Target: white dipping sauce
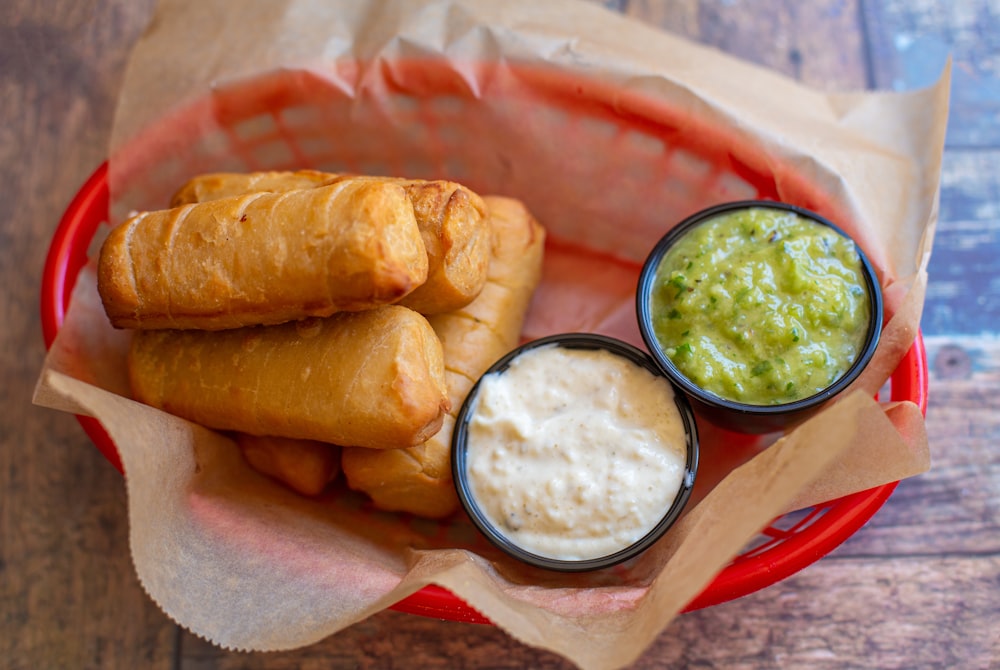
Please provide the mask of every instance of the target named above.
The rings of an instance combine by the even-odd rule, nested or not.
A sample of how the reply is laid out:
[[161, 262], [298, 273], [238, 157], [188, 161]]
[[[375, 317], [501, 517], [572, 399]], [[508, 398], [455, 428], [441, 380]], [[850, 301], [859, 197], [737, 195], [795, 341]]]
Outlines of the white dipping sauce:
[[571, 349], [552, 344], [529, 350], [515, 358], [505, 371], [485, 376], [480, 383], [474, 415], [468, 425], [467, 468], [470, 490], [487, 519], [514, 544], [536, 555], [563, 560], [581, 560], [603, 557], [630, 546], [651, 530], [669, 509], [683, 483], [686, 465], [686, 439], [684, 425], [669, 382], [627, 359], [603, 349]]

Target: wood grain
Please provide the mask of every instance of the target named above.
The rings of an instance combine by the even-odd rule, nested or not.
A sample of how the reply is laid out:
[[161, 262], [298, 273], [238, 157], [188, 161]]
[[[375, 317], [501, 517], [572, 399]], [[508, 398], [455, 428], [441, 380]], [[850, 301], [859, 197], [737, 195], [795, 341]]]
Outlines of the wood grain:
[[883, 0], [863, 3], [871, 56], [873, 83], [876, 87], [889, 90], [907, 90], [928, 85], [937, 79], [949, 58], [953, 59], [952, 106], [948, 127], [948, 147], [973, 149], [1000, 148], [1000, 68], [1000, 33], [996, 28], [1000, 15], [994, 0], [964, 0], [960, 2], [911, 2], [907, 0]]
[[4, 381], [0, 386], [0, 496], [0, 666], [13, 668], [172, 667], [177, 630], [148, 599], [135, 580], [128, 551], [124, 492], [120, 476], [97, 454], [73, 418], [30, 406], [30, 396], [44, 354], [38, 317], [38, 282], [48, 241], [66, 204], [89, 172], [104, 159], [114, 101], [126, 54], [122, 46], [135, 38], [144, 24], [150, 3], [38, 3], [19, 0], [2, 4], [0, 26], [0, 142], [0, 270], [4, 289], [0, 307], [0, 364]]
[[[827, 557], [786, 581], [743, 599], [679, 617], [645, 652], [636, 668], [1000, 668], [1000, 406], [1000, 283], [997, 279], [1000, 154], [996, 46], [1000, 19], [991, 0], [959, 0], [953, 3], [846, 0], [801, 3], [788, 0], [605, 0], [601, 4], [681, 35], [685, 35], [823, 88], [905, 88], [928, 83], [941, 65], [942, 46], [955, 57], [955, 101], [943, 177], [941, 214], [924, 322], [932, 377], [928, 426], [934, 463], [930, 473], [906, 481], [867, 526]], [[0, 230], [0, 372], [5, 380], [0, 386], [0, 668], [376, 668], [409, 667], [569, 668], [562, 658], [521, 645], [496, 628], [383, 612], [309, 648], [274, 654], [240, 654], [219, 649], [179, 629], [148, 599], [135, 579], [128, 553], [126, 503], [122, 479], [96, 452], [72, 417], [30, 406], [30, 394], [44, 354], [37, 315], [38, 279], [49, 239], [64, 207], [88, 174], [104, 159], [113, 106], [129, 47], [142, 32], [154, 0], [10, 1], [0, 4]]]
[[765, 3], [727, 0], [628, 0], [614, 5], [624, 13], [667, 30], [715, 47], [728, 53], [785, 74], [813, 87], [825, 90], [852, 90], [866, 88], [870, 83], [862, 32], [860, 28], [858, 0], [825, 0], [818, 2], [799, 2], [795, 0], [771, 0]]
[[959, 332], [971, 334], [995, 332], [1000, 314], [1000, 254], [1000, 229], [997, 225], [1000, 208], [1000, 150], [964, 149], [947, 149], [942, 169], [941, 214], [929, 269], [929, 283], [922, 325], [926, 332], [935, 334]]
[[890, 561], [870, 558], [843, 559], [833, 555], [782, 583], [743, 600], [684, 616], [679, 620], [675, 638], [694, 645], [664, 644], [662, 651], [654, 646], [643, 660], [658, 657], [662, 667], [690, 667], [766, 669], [789, 668], [991, 668], [1000, 660], [1000, 638], [996, 629], [995, 585], [1000, 574], [1000, 560], [997, 556], [970, 558], [899, 558]]

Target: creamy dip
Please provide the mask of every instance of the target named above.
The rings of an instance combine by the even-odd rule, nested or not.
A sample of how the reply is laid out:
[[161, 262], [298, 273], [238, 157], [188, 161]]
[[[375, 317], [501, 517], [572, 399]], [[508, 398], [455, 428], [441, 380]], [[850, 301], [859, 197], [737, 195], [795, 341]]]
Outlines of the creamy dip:
[[510, 541], [535, 555], [564, 560], [584, 560], [608, 556], [633, 544], [651, 531], [670, 508], [684, 481], [687, 460], [685, 427], [668, 381], [627, 359], [603, 349], [570, 349], [553, 344], [531, 349], [516, 357], [505, 371], [489, 374], [481, 380], [473, 416], [469, 423], [466, 458], [470, 491], [487, 519]]
[[666, 355], [683, 374], [700, 387], [723, 398], [758, 405], [785, 403], [815, 395], [840, 378], [850, 367], [864, 346], [869, 324], [870, 304], [860, 256], [853, 242], [831, 228], [790, 211], [775, 208], [755, 207], [719, 215], [693, 227], [666, 253], [657, 271], [650, 304], [653, 330]]

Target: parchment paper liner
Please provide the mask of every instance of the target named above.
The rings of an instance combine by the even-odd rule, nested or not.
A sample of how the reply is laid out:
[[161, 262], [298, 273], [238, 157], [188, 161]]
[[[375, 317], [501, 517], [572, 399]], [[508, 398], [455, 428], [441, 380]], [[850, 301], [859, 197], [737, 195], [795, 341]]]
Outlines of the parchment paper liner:
[[[775, 174], [779, 196], [800, 194], [802, 181], [825, 194], [881, 272], [890, 319], [874, 362], [849, 396], [769, 448], [726, 451], [709, 428], [694, 504], [677, 527], [650, 551], [621, 569], [586, 575], [549, 575], [511, 563], [476, 538], [464, 517], [443, 525], [369, 510], [362, 498], [337, 488], [318, 501], [301, 499], [248, 469], [229, 439], [129, 400], [121, 356], [129, 334], [111, 330], [100, 307], [90, 269], [81, 274], [65, 324], [49, 355], [36, 392], [36, 403], [99, 418], [121, 452], [129, 495], [130, 541], [137, 572], [146, 590], [176, 622], [223, 647], [263, 650], [287, 649], [315, 642], [434, 582], [451, 590], [516, 638], [563, 655], [584, 668], [628, 665], [760, 528], [782, 513], [923, 472], [930, 464], [921, 412], [911, 403], [876, 404], [871, 397], [893, 370], [918, 330], [937, 209], [938, 178], [947, 104], [948, 76], [931, 89], [909, 94], [825, 94], [590, 6], [564, 2], [491, 4], [458, 2], [376, 3], [253, 2], [237, 17], [223, 1], [166, 1], [132, 56], [116, 122], [111, 167], [113, 213], [151, 204], [129, 202], [129, 139], [170, 108], [235, 78], [298, 68], [350, 89], [363, 106], [389, 95], [393, 59], [432, 56], [449, 64], [474, 91], [490, 87], [468, 63], [515, 61], [583, 74], [621, 88], [619, 115], [648, 98], [661, 99], [762, 148], [760, 160]], [[592, 330], [637, 341], [626, 300], [627, 266], [597, 299], [601, 309], [574, 312], [565, 305], [567, 282], [599, 258], [571, 245], [595, 241], [600, 222], [583, 216], [607, 209], [608, 190], [601, 182], [575, 183], [556, 171], [545, 184], [516, 177], [529, 164], [514, 160], [505, 179], [491, 184], [479, 174], [475, 186], [520, 197], [534, 210], [556, 240], [524, 335], [532, 337], [559, 330]], [[200, 130], [223, 122], [210, 108], [195, 124]], [[557, 145], [539, 142], [533, 148], [544, 166]], [[182, 139], [159, 146], [164, 158], [185, 150]], [[364, 65], [348, 74], [332, 64], [338, 57]], [[163, 170], [161, 189], [174, 189], [177, 176]], [[385, 124], [392, 128], [393, 107], [384, 105]], [[647, 230], [651, 240], [665, 230]]]

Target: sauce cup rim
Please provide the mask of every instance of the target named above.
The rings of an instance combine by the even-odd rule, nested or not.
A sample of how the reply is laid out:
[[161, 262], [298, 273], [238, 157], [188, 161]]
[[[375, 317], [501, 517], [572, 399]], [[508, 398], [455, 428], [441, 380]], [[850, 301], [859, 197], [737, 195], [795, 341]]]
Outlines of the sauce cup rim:
[[[735, 415], [776, 418], [786, 416], [791, 420], [817, 409], [849, 386], [857, 379], [873, 357], [881, 337], [883, 314], [883, 299], [881, 287], [873, 266], [857, 241], [838, 225], [814, 211], [784, 202], [765, 200], [742, 200], [716, 205], [699, 211], [684, 219], [662, 236], [654, 246], [642, 266], [636, 292], [636, 310], [640, 334], [654, 361], [669, 379], [687, 395], [702, 405]], [[721, 214], [752, 208], [767, 208], [792, 212], [829, 228], [853, 243], [858, 254], [869, 300], [869, 323], [864, 344], [850, 367], [834, 382], [816, 394], [786, 403], [761, 405], [731, 400], [707, 391], [690, 380], [673, 363], [663, 351], [653, 330], [650, 298], [656, 273], [663, 258], [673, 245], [692, 229]]]
[[[698, 466], [699, 444], [697, 427], [693, 411], [687, 397], [672, 382], [646, 352], [622, 340], [599, 334], [579, 332], [551, 335], [530, 341], [515, 348], [496, 361], [476, 382], [468, 394], [457, 415], [451, 443], [451, 461], [453, 480], [461, 505], [479, 532], [496, 547], [509, 556], [536, 567], [561, 572], [580, 572], [600, 570], [619, 564], [640, 554], [651, 546], [670, 529], [681, 515], [691, 494]], [[674, 392], [674, 402], [680, 414], [685, 433], [686, 451], [685, 471], [681, 481], [681, 486], [667, 510], [654, 527], [634, 543], [605, 556], [578, 560], [553, 558], [536, 554], [516, 544], [487, 519], [471, 490], [467, 475], [466, 458], [468, 443], [468, 425], [474, 415], [482, 380], [493, 373], [503, 374], [519, 355], [548, 346], [554, 346], [572, 349], [602, 349], [630, 360], [670, 384]]]

